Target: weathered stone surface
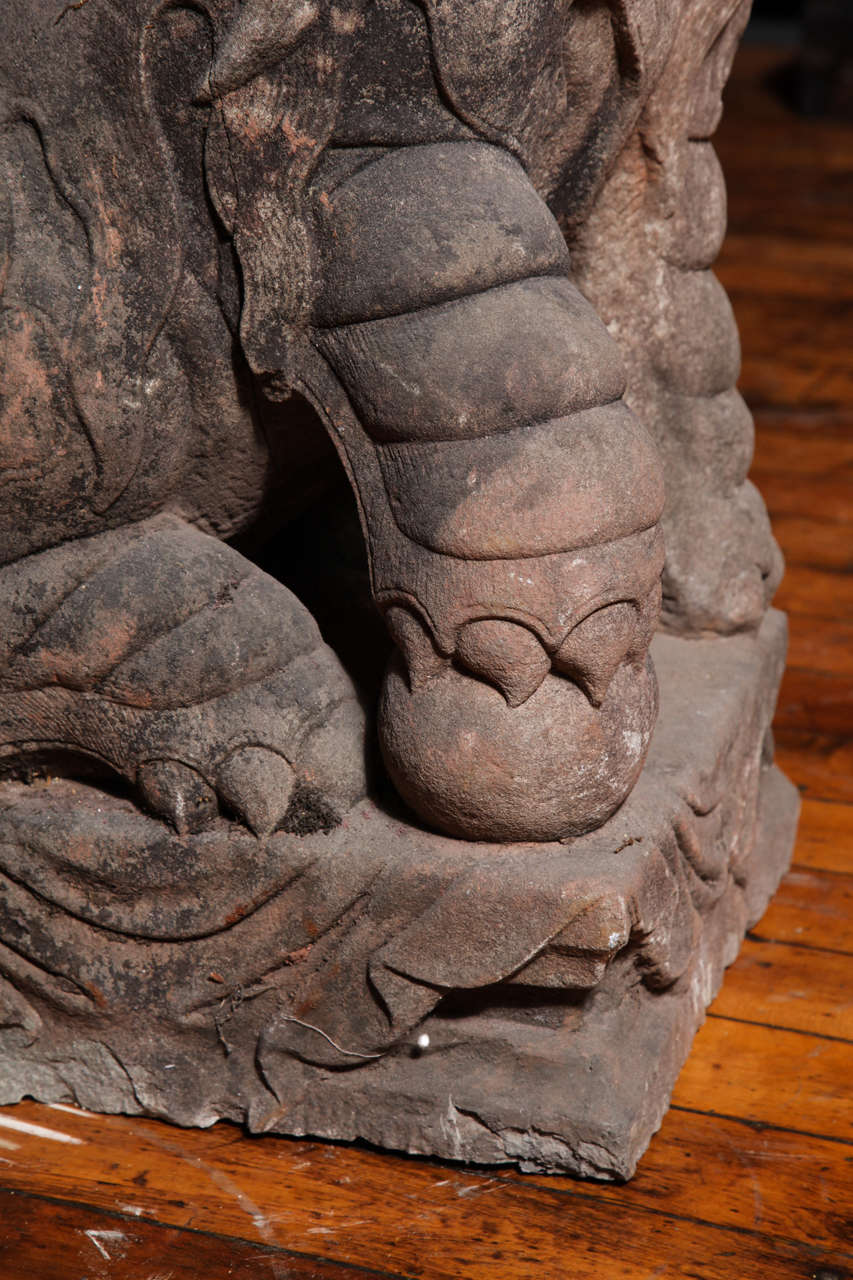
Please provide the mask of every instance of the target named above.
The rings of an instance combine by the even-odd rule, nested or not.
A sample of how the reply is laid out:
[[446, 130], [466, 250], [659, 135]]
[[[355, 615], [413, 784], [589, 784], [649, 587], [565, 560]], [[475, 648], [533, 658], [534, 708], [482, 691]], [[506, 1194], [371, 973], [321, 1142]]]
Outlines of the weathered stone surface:
[[[124, 800], [68, 783], [4, 784], [0, 790], [0, 861], [3, 877], [0, 964], [10, 995], [0, 1036], [0, 1101], [27, 1096], [164, 1116], [184, 1124], [208, 1124], [225, 1115], [257, 1129], [355, 1139], [458, 1159], [517, 1162], [524, 1168], [562, 1169], [598, 1177], [628, 1176], [661, 1117], [692, 1036], [747, 928], [760, 916], [790, 856], [797, 795], [765, 758], [764, 743], [784, 659], [785, 621], [772, 611], [757, 636], [688, 641], [662, 636], [652, 645], [661, 675], [661, 713], [645, 770], [629, 801], [596, 833], [564, 843], [516, 846], [454, 841], [412, 827], [368, 801], [359, 803], [332, 832], [300, 836], [278, 833], [260, 842], [223, 821], [205, 834], [169, 838]], [[239, 884], [240, 907], [224, 916], [236, 899], [221, 886]]]
[[[645, 51], [658, 76], [654, 81], [640, 72], [642, 112], [632, 118], [626, 109], [620, 153], [582, 213], [569, 186], [555, 200], [566, 228], [576, 280], [617, 339], [627, 367], [626, 401], [650, 431], [660, 451], [668, 498], [662, 522], [668, 551], [663, 580], [663, 623], [669, 629], [689, 634], [709, 630], [725, 633], [757, 625], [781, 578], [782, 562], [759, 494], [746, 478], [752, 455], [753, 421], [735, 387], [741, 361], [738, 334], [727, 296], [711, 271], [725, 232], [726, 208], [724, 180], [710, 140], [722, 112], [721, 92], [750, 9], [749, 0], [669, 4], [671, 19], [656, 51]], [[639, 4], [637, 16], [642, 24], [646, 6]], [[608, 252], [618, 238], [619, 252]]]
[[[52, 565], [75, 540], [117, 538], [168, 513], [219, 537], [254, 535], [310, 502], [330, 463], [314, 437], [325, 427], [357, 492], [376, 602], [403, 651], [385, 695], [386, 749], [396, 781], [429, 823], [476, 839], [589, 831], [626, 797], [642, 761], [613, 754], [621, 734], [648, 738], [655, 712], [646, 658], [667, 529], [663, 616], [673, 629], [725, 631], [758, 625], [780, 570], [760, 500], [745, 482], [751, 424], [734, 391], [738, 342], [727, 301], [708, 270], [725, 225], [722, 184], [710, 144], [723, 81], [746, 11], [742, 0], [649, 0], [577, 6], [559, 1], [370, 0], [158, 6], [147, 0], [59, 7], [12, 0], [9, 41], [0, 55], [2, 286], [4, 406], [0, 565], [43, 554]], [[468, 763], [446, 754], [441, 709], [458, 697], [466, 721], [488, 736], [496, 774], [530, 776], [540, 767], [530, 720], [544, 715], [558, 753], [601, 762], [608, 777], [590, 791], [581, 767], [509, 830], [501, 813], [516, 797], [463, 805]], [[211, 795], [171, 761], [156, 733], [135, 784], [139, 803], [168, 816], [189, 797], [197, 823], [216, 810]], [[618, 662], [599, 664], [590, 617], [611, 606], [636, 610]], [[30, 687], [6, 681], [11, 695], [63, 686], [72, 723], [87, 713], [62, 661], [47, 644]], [[479, 645], [473, 666], [467, 626], [526, 627], [543, 650], [511, 670], [524, 645]], [[204, 643], [211, 667], [241, 686], [234, 632]], [[261, 774], [228, 784], [231, 808], [261, 812]], [[187, 705], [207, 699], [203, 673], [170, 667]], [[173, 580], [178, 615], [215, 586]], [[435, 682], [412, 718], [398, 682], [423, 683]], [[35, 584], [48, 576], [31, 560], [32, 598], [15, 595], [23, 614], [39, 613]], [[272, 590], [254, 614], [271, 635], [278, 624]], [[165, 633], [171, 619], [153, 587], [149, 619]], [[9, 759], [26, 755], [16, 728], [0, 746]], [[0, 571], [0, 606], [19, 587]], [[191, 645], [183, 627], [163, 646]], [[76, 730], [58, 746], [78, 750]]]
[[[735, 390], [739, 343], [728, 303], [709, 270], [724, 231], [724, 191], [710, 142], [745, 0], [195, 0], [191, 3], [8, 0], [0, 85], [0, 1097], [60, 1097], [202, 1125], [228, 1115], [256, 1129], [363, 1137], [413, 1150], [621, 1177], [656, 1123], [704, 1002], [780, 871], [793, 818], [789, 792], [761, 755], [785, 649], [780, 616], [765, 613], [781, 569], [762, 503], [747, 481], [752, 419]], [[367, 551], [364, 577], [395, 649], [384, 678], [359, 684], [301, 600], [333, 596], [351, 630], [368, 631], [346, 579], [356, 551], [305, 556], [299, 598], [250, 559], [291, 521], [329, 513], [336, 466], [351, 484]], [[299, 578], [293, 546], [278, 576]]]

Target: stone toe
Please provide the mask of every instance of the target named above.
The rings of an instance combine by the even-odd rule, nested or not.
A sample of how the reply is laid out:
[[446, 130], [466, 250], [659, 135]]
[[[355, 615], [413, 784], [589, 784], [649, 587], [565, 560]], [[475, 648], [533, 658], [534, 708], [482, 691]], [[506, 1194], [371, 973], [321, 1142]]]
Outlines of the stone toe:
[[219, 812], [216, 793], [198, 771], [180, 761], [172, 759], [159, 759], [143, 762], [137, 770], [137, 785], [144, 804], [158, 816], [166, 819], [180, 835], [198, 832], [215, 820]]
[[294, 791], [296, 776], [293, 768], [283, 756], [265, 747], [245, 746], [233, 751], [218, 768], [218, 784], [221, 797], [230, 810], [249, 827], [254, 834], [261, 837], [272, 833], [285, 817]]

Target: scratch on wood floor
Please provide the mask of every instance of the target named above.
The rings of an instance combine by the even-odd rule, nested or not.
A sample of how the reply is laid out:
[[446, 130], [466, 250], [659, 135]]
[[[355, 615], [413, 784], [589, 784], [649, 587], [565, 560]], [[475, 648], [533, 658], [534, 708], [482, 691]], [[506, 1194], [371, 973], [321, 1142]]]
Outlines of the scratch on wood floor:
[[479, 1192], [484, 1193], [487, 1191], [495, 1189], [500, 1184], [492, 1179], [465, 1186], [457, 1189], [457, 1196], [461, 1198]]
[[58, 1142], [76, 1145], [84, 1145], [81, 1139], [68, 1134], [5, 1115], [0, 1115], [0, 1127], [9, 1129], [32, 1136]]
[[[276, 1245], [278, 1241], [269, 1219], [244, 1191], [223, 1171], [199, 1157], [191, 1155], [179, 1144], [147, 1132], [145, 1138], [149, 1141], [205, 1174], [213, 1184], [233, 1200], [244, 1213], [251, 1219], [258, 1234], [267, 1245]], [[131, 1127], [129, 1132], [133, 1133], [135, 1129]]]
[[112, 1261], [112, 1256], [105, 1245], [109, 1244], [114, 1246], [123, 1242], [126, 1238], [123, 1232], [116, 1230], [102, 1230], [88, 1229], [83, 1232], [105, 1260]]
[[101, 1117], [92, 1112], [77, 1106], [60, 1103], [48, 1103], [50, 1109], [56, 1110], [80, 1117], [87, 1117], [95, 1119], [101, 1119]]

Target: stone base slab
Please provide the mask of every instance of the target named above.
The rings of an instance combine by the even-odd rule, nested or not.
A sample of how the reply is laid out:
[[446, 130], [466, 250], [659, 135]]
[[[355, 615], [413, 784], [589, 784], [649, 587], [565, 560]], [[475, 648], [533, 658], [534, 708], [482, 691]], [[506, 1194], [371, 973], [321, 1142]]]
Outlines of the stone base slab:
[[386, 799], [358, 805], [335, 831], [299, 837], [280, 832], [263, 843], [226, 821], [199, 836], [177, 837], [119, 795], [64, 780], [0, 784], [0, 1104], [28, 1097], [203, 1126], [228, 1117], [258, 1131], [362, 1140], [403, 1151], [599, 1178], [628, 1178], [660, 1122], [693, 1037], [747, 929], [759, 919], [790, 859], [798, 809], [798, 794], [768, 759], [768, 731], [786, 653], [785, 617], [771, 610], [758, 635], [694, 641], [659, 635], [652, 648], [661, 688], [661, 714], [643, 776], [625, 806], [599, 830], [581, 839], [542, 845], [477, 845], [423, 831]]

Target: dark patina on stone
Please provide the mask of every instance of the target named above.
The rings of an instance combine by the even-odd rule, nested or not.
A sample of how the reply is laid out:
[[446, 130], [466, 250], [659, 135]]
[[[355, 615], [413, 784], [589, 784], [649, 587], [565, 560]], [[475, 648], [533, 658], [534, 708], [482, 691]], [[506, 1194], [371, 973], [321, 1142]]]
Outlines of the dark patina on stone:
[[[661, 713], [644, 773], [624, 808], [594, 833], [558, 844], [498, 846], [457, 841], [410, 827], [364, 800], [329, 833], [236, 838], [227, 821], [201, 835], [168, 838], [128, 802], [64, 781], [0, 786], [0, 854], [5, 892], [0, 928], [19, 952], [3, 951], [5, 971], [18, 985], [0, 987], [8, 1027], [0, 1033], [0, 1103], [25, 1095], [206, 1125], [223, 1116], [265, 1131], [367, 1140], [413, 1152], [606, 1178], [629, 1176], [659, 1121], [696, 1029], [747, 929], [759, 918], [789, 860], [799, 798], [769, 759], [764, 746], [784, 658], [784, 617], [771, 610], [757, 636], [687, 641], [661, 635], [652, 645], [661, 675]], [[44, 947], [49, 937], [54, 974], [41, 973], [34, 990], [21, 952]], [[221, 918], [221, 880], [240, 886], [241, 902], [233, 918]]]
[[[786, 864], [795, 822], [794, 793], [773, 766], [768, 730], [784, 658], [784, 620], [768, 608], [782, 569], [761, 498], [747, 480], [753, 423], [735, 388], [740, 352], [731, 308], [710, 269], [725, 231], [725, 192], [710, 140], [748, 5], [731, 0], [205, 0], [165, 6], [154, 0], [10, 1], [0, 79], [0, 1101], [32, 1096], [204, 1125], [227, 1116], [258, 1130], [365, 1139], [393, 1148], [606, 1177], [628, 1176], [659, 1120], [701, 1014]], [[326, 559], [314, 553], [343, 471], [362, 527]], [[388, 637], [389, 661], [347, 583], [358, 560]], [[358, 678], [336, 638], [351, 631], [383, 664], [375, 686]], [[308, 555], [286, 536], [315, 518]], [[284, 528], [286, 553], [277, 564], [261, 549]]]

